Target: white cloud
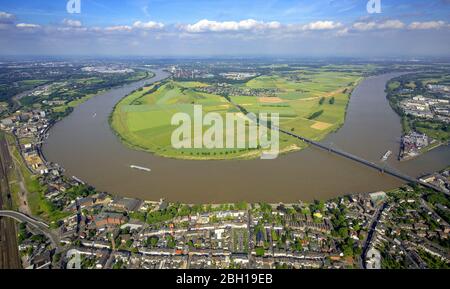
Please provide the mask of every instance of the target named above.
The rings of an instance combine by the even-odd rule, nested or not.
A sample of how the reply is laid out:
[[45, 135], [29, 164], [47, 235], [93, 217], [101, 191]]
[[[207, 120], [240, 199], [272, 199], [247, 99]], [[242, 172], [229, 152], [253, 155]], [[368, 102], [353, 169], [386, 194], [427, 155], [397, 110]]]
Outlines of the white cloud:
[[406, 25], [402, 22], [398, 20], [388, 20], [384, 22], [378, 24], [378, 29], [403, 29], [405, 26]]
[[0, 11], [0, 23], [9, 23], [13, 21], [14, 21], [15, 17], [14, 15], [9, 13]]
[[121, 26], [110, 26], [105, 28], [105, 31], [112, 32], [116, 32], [131, 31], [132, 29], [132, 27], [131, 26], [123, 25]]
[[438, 29], [443, 28], [447, 25], [446, 24], [444, 21], [431, 21], [427, 22], [412, 22], [408, 27], [409, 29], [416, 30], [417, 30]]
[[386, 29], [402, 29], [407, 28], [413, 30], [437, 29], [443, 28], [447, 26], [446, 22], [442, 21], [417, 22], [413, 22], [407, 26], [402, 21], [398, 20], [387, 20], [383, 22], [373, 22], [375, 21], [367, 22], [357, 22], [352, 25], [352, 29], [360, 31], [365, 31], [379, 29], [379, 30]]
[[249, 19], [240, 21], [226, 21], [224, 22], [212, 21], [204, 19], [194, 24], [189, 24], [181, 28], [187, 32], [193, 33], [210, 32], [221, 32], [234, 31], [253, 30], [260, 29], [258, 30], [269, 29], [277, 29], [281, 27], [280, 23], [275, 21], [271, 22], [267, 22], [257, 21], [253, 19]]
[[336, 34], [338, 36], [344, 36], [348, 35], [349, 30], [346, 26], [345, 28], [338, 30]]
[[146, 22], [136, 21], [135, 23], [134, 21], [133, 28], [148, 30], [153, 30], [160, 29], [164, 28], [164, 24], [152, 21]]
[[82, 25], [81, 21], [77, 20], [68, 19], [64, 19], [63, 22], [64, 25], [71, 27], [81, 27]]
[[23, 23], [19, 23], [15, 26], [18, 28], [22, 28], [25, 29], [29, 28], [33, 29], [34, 28], [39, 28], [42, 26], [35, 24]]
[[378, 29], [382, 30], [383, 29], [403, 29], [405, 26], [405, 24], [399, 20], [385, 20], [387, 21], [379, 22], [372, 22], [374, 21], [368, 22], [357, 22], [352, 25], [352, 28], [359, 31], [365, 31]]
[[275, 21], [270, 22], [258, 21], [253, 19], [249, 19], [240, 21], [227, 21], [221, 22], [204, 19], [196, 23], [178, 26], [180, 29], [186, 32], [191, 33], [214, 32], [228, 32], [251, 31], [256, 30], [260, 31], [275, 30], [281, 30], [286, 29], [291, 32], [300, 31], [312, 31], [331, 30], [343, 28], [343, 24], [339, 22], [329, 21], [317, 21], [302, 25], [300, 24], [293, 24], [283, 25], [279, 22]]
[[331, 21], [315, 21], [317, 22], [312, 22], [303, 26], [302, 29], [305, 30], [331, 30], [335, 29], [340, 28], [343, 26], [342, 23]]
[[376, 23], [374, 22], [357, 22], [353, 24], [352, 28], [356, 30], [363, 31], [371, 30], [376, 28]]
[[78, 32], [86, 32], [91, 30], [85, 27], [59, 27], [55, 30], [62, 32], [71, 32], [69, 33]]
[[280, 22], [275, 21], [271, 21], [273, 22], [270, 22], [266, 24], [267, 28], [272, 29], [278, 29], [282, 26]]
[[134, 30], [134, 29], [149, 30], [159, 30], [163, 28], [164, 28], [164, 24], [151, 21], [150, 22], [146, 22], [136, 21], [132, 26], [128, 25], [123, 25], [111, 26], [104, 28], [105, 31], [110, 32], [130, 32]]

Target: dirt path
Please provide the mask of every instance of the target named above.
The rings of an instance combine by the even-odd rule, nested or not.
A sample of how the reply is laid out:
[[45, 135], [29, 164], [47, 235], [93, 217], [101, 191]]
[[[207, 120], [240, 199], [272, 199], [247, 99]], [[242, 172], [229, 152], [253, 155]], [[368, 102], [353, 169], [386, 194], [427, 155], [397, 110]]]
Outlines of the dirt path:
[[341, 89], [337, 89], [337, 90], [325, 93], [323, 95], [319, 96], [304, 98], [293, 100], [294, 101], [304, 101], [317, 100], [322, 98], [329, 98], [334, 97], [339, 94], [344, 92], [343, 91], [348, 88], [339, 88]]

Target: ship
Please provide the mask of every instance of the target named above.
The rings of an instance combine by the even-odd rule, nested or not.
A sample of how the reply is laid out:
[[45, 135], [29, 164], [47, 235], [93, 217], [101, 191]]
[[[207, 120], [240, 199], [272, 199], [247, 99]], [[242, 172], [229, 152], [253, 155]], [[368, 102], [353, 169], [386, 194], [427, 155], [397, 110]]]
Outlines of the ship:
[[73, 179], [79, 183], [83, 185], [85, 185], [85, 181], [84, 183], [82, 180], [75, 176], [72, 176], [72, 180]]
[[384, 155], [381, 160], [384, 161], [385, 161], [389, 158], [392, 153], [392, 151], [388, 150]]
[[151, 169], [135, 165], [130, 165], [130, 168], [139, 170], [147, 172], [151, 172]]

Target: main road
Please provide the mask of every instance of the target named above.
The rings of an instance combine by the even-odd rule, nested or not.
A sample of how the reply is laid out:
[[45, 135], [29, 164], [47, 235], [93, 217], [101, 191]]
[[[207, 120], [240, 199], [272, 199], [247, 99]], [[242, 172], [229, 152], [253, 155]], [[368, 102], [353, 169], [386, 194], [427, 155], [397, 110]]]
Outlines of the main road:
[[10, 218], [22, 223], [26, 223], [34, 228], [39, 231], [47, 237], [55, 247], [56, 248], [59, 246], [60, 240], [58, 236], [52, 232], [48, 224], [33, 217], [31, 217], [27, 215], [16, 211], [3, 210], [1, 211], [0, 212], [0, 217], [3, 217]]

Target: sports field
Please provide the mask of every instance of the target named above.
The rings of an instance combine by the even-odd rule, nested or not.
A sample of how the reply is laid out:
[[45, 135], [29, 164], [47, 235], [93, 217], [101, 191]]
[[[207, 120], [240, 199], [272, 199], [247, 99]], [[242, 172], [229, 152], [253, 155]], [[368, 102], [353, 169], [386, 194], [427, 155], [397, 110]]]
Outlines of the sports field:
[[[211, 112], [218, 112], [225, 120], [225, 114], [238, 111], [225, 97], [215, 94], [203, 92], [198, 89], [209, 85], [201, 82], [186, 82], [169, 81], [144, 88], [134, 92], [118, 103], [111, 117], [111, 125], [124, 142], [133, 147], [145, 150], [167, 157], [189, 159], [248, 159], [260, 157], [261, 152], [257, 149], [174, 149], [171, 144], [172, 133], [177, 127], [171, 125], [171, 118], [178, 112], [184, 112], [192, 116], [194, 104], [203, 106], [204, 114]], [[262, 75], [243, 84], [233, 84], [239, 88], [268, 89], [276, 90], [276, 95], [241, 96], [230, 96], [232, 100], [247, 110], [256, 114], [263, 113], [279, 113], [281, 127], [311, 139], [320, 140], [343, 124], [350, 93], [361, 79], [361, 75], [356, 72], [335, 72], [316, 69], [291, 72], [284, 74]], [[284, 153], [298, 150], [305, 147], [304, 143], [287, 136], [280, 135], [280, 151]], [[204, 126], [204, 131], [210, 127]]]

